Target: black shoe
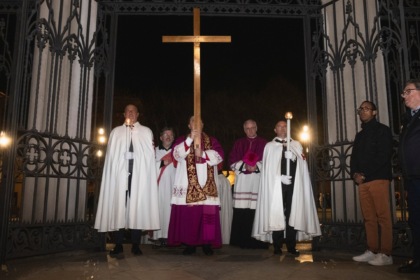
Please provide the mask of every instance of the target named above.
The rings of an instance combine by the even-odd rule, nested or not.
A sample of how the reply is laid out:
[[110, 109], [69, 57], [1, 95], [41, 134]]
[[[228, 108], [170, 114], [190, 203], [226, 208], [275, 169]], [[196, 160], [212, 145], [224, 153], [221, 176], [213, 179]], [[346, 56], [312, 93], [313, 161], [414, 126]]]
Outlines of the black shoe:
[[166, 247], [167, 245], [167, 239], [163, 239], [163, 237], [160, 241], [160, 246], [162, 247]]
[[300, 254], [300, 252], [299, 251], [295, 249], [290, 249], [292, 250], [288, 250], [288, 254], [289, 253], [295, 256], [299, 256]]
[[277, 255], [282, 255], [282, 250], [279, 248], [275, 249], [274, 250], [274, 254]]
[[202, 248], [205, 255], [209, 256], [213, 255], [214, 252], [213, 251], [211, 247], [211, 245], [204, 245]]
[[110, 255], [113, 256], [117, 255], [123, 252], [123, 248], [122, 244], [119, 244], [115, 245], [114, 249], [110, 251]]
[[403, 273], [420, 273], [420, 260], [413, 260], [408, 263], [398, 268], [398, 272]]
[[184, 250], [182, 254], [185, 255], [191, 255], [195, 253], [196, 251], [196, 247], [194, 246], [187, 246]]
[[139, 244], [132, 244], [131, 252], [135, 255], [141, 255], [143, 254], [140, 248], [139, 249]]

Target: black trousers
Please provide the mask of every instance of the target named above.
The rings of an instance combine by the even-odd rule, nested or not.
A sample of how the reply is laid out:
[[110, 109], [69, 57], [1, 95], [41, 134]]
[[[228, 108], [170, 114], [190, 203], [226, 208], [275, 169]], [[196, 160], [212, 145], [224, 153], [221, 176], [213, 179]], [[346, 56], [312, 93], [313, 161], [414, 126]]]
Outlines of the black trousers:
[[[140, 244], [140, 240], [142, 232], [142, 230], [135, 229], [131, 229], [131, 243], [134, 244]], [[129, 167], [128, 186], [128, 190], [126, 194], [126, 203], [131, 194], [131, 186], [132, 176], [133, 164], [133, 160], [129, 160]], [[120, 229], [119, 231], [115, 232], [114, 236], [115, 240], [116, 245], [122, 245], [122, 244], [124, 240], [125, 229]], [[130, 150], [131, 152], [132, 150], [132, 145], [131, 143]]]
[[230, 241], [230, 245], [238, 246], [242, 248], [259, 249], [268, 249], [270, 243], [263, 242], [251, 237], [252, 233], [252, 229], [255, 213], [255, 209], [247, 209], [233, 208], [233, 215], [231, 233]]
[[405, 182], [407, 189], [407, 197], [409, 217], [408, 221], [412, 231], [413, 239], [413, 259], [420, 261], [420, 179], [407, 179]]
[[274, 249], [281, 249], [281, 248], [285, 242], [288, 251], [294, 250], [296, 246], [296, 235], [297, 231], [289, 225], [289, 220], [291, 209], [292, 200], [293, 194], [293, 184], [289, 185], [282, 185], [283, 201], [284, 212], [286, 220], [286, 238], [284, 238], [284, 231], [273, 231], [272, 236]]
[[[125, 229], [120, 229], [120, 230], [115, 232], [114, 234], [115, 242], [116, 245], [122, 245], [124, 240], [124, 236], [126, 231]], [[134, 244], [140, 244], [140, 240], [142, 232], [142, 230], [139, 230], [131, 229], [131, 243]]]

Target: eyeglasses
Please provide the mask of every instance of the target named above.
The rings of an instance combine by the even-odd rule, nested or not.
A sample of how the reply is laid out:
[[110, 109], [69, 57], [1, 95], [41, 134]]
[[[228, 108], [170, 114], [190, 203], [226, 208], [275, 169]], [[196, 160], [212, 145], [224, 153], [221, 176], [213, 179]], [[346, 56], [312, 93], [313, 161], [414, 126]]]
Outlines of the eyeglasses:
[[356, 110], [356, 111], [358, 114], [363, 111], [363, 112], [367, 112], [374, 109], [367, 107], [361, 107], [357, 109]]
[[413, 89], [407, 89], [402, 92], [404, 93], [401, 93], [401, 97], [405, 98], [406, 97], [411, 94], [411, 91], [416, 90], [418, 89], [415, 88]]

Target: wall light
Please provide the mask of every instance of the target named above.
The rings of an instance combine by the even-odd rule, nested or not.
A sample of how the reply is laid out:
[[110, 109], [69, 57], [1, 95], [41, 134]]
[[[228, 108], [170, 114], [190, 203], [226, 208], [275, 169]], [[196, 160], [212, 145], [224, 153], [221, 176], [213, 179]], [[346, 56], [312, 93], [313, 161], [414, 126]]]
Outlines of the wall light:
[[8, 147], [11, 141], [11, 138], [7, 136], [7, 134], [3, 131], [1, 131], [0, 134], [0, 147], [3, 148], [4, 148]]

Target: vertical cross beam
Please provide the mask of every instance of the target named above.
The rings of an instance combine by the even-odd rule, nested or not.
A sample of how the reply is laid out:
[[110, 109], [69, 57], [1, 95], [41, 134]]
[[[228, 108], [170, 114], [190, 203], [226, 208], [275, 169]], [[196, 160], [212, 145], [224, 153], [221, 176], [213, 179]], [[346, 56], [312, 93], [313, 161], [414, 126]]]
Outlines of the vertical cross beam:
[[[231, 41], [231, 36], [200, 36], [200, 8], [193, 8], [193, 22], [194, 26], [193, 31], [193, 36], [162, 36], [162, 43], [174, 43], [178, 42], [185, 43], [193, 43], [194, 49], [193, 53], [194, 57], [193, 65], [194, 73], [194, 128], [198, 128], [201, 122], [201, 79], [200, 56], [200, 43], [213, 43], [217, 42], [230, 43]], [[194, 141], [194, 149], [200, 148], [201, 140], [198, 136]]]

